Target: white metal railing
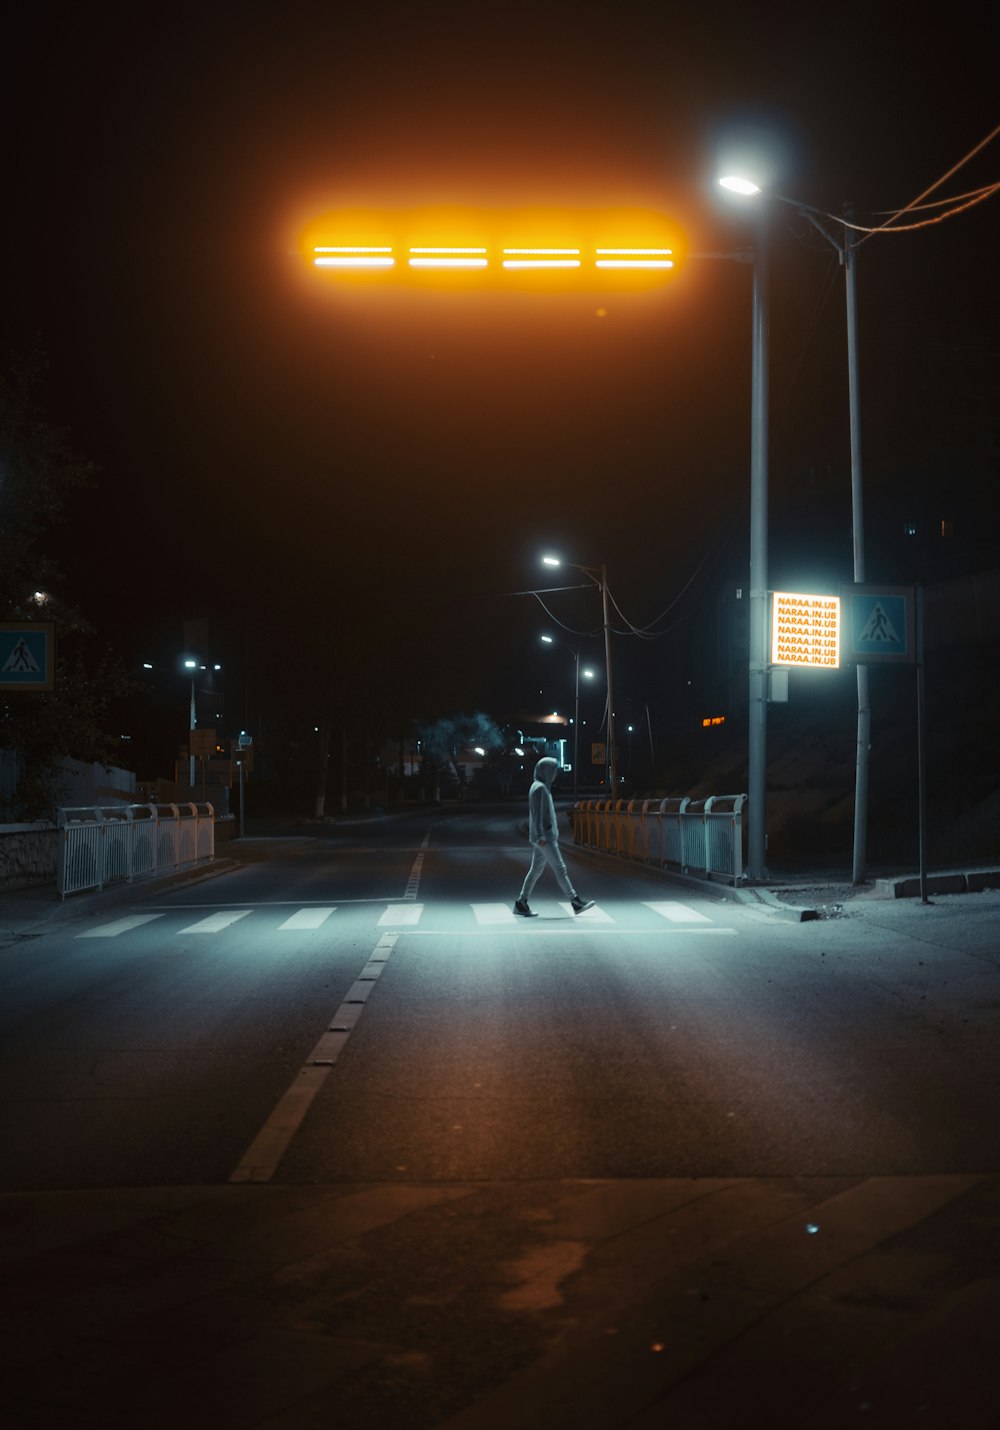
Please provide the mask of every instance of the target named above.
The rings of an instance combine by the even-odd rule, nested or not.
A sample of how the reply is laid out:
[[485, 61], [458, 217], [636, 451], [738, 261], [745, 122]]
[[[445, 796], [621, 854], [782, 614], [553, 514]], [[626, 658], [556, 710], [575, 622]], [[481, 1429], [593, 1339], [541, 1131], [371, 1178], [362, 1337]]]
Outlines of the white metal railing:
[[669, 866], [710, 878], [723, 878], [735, 885], [744, 881], [743, 814], [748, 796], [741, 794], [694, 800], [689, 797], [639, 801], [579, 801], [571, 810], [575, 844], [662, 867]]
[[182, 866], [214, 860], [214, 807], [210, 804], [144, 804], [63, 808], [58, 810], [59, 840], [57, 885], [60, 895], [100, 888], [111, 882], [157, 873], [167, 873]]

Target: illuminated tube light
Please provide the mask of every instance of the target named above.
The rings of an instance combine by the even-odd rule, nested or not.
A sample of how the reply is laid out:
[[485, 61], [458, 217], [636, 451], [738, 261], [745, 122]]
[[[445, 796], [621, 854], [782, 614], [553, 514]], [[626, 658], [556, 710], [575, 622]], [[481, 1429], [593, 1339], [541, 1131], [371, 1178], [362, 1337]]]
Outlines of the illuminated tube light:
[[437, 268], [485, 268], [488, 264], [485, 247], [412, 247], [410, 251], [409, 263], [410, 267]]
[[510, 269], [578, 268], [582, 265], [579, 256], [580, 250], [576, 248], [540, 248], [536, 249], [506, 248], [504, 252], [503, 267]]
[[314, 265], [325, 267], [394, 267], [391, 246], [358, 246], [317, 246], [314, 250]]
[[621, 249], [597, 249], [596, 267], [603, 269], [668, 269], [674, 266], [670, 249], [640, 249], [625, 248]]

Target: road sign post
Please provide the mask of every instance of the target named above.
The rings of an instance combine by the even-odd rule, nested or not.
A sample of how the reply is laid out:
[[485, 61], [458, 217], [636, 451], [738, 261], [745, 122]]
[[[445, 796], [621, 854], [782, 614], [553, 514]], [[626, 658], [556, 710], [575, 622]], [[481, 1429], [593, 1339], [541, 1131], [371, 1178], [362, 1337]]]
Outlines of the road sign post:
[[922, 589], [913, 587], [855, 584], [841, 589], [846, 613], [844, 628], [844, 659], [861, 664], [912, 665], [916, 670], [919, 869], [921, 902], [927, 903], [926, 884], [927, 879], [926, 832], [925, 679], [924, 673]]

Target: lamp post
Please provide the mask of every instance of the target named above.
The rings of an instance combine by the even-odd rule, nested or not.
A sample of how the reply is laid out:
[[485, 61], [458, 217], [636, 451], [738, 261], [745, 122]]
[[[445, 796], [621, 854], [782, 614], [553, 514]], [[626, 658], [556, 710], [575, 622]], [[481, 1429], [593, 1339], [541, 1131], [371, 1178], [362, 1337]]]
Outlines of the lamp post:
[[565, 562], [555, 555], [544, 555], [542, 559], [543, 564], [554, 567], [565, 565], [582, 572], [600, 588], [602, 595], [602, 603], [608, 709], [608, 757], [607, 772], [609, 779], [609, 793], [617, 796], [617, 771], [615, 749], [614, 703], [612, 678], [611, 635], [609, 616], [609, 604], [606, 565], [594, 568], [571, 562]]
[[[826, 216], [814, 206], [770, 191], [764, 193], [758, 184], [747, 178], [727, 177], [719, 180], [720, 184], [732, 192], [748, 197], [762, 195], [792, 207], [816, 228], [837, 252], [845, 277], [852, 518], [853, 578], [855, 583], [865, 582], [864, 534], [860, 411], [860, 388], [857, 337], [856, 241], [850, 229], [845, 227], [843, 240], [822, 221]], [[860, 663], [856, 666], [858, 707], [854, 831], [852, 878], [855, 884], [863, 882], [866, 870], [867, 819], [870, 751], [870, 699], [867, 665]], [[765, 232], [762, 205], [758, 214], [759, 232]]]
[[[748, 769], [748, 842], [747, 875], [757, 881], [766, 878], [766, 778], [768, 645], [768, 535], [769, 433], [768, 423], [769, 337], [769, 250], [766, 214], [762, 206], [758, 212], [753, 256], [750, 511], [750, 590], [748, 666], [749, 684]], [[718, 183], [727, 189], [744, 195], [757, 191], [757, 186], [738, 178], [724, 177]], [[733, 255], [742, 261], [745, 255]]]
[[[209, 667], [196, 658], [190, 657], [184, 657], [183, 662], [184, 669], [190, 672], [189, 740], [189, 784], [193, 794], [195, 786], [196, 762], [193, 733], [197, 727], [196, 694], [195, 680], [197, 671], [206, 671]], [[219, 671], [222, 667], [217, 663], [212, 666], [213, 671]]]
[[[556, 639], [544, 633], [539, 639], [546, 644], [558, 644], [571, 651], [575, 661], [575, 694], [574, 727], [573, 782], [573, 798], [575, 803], [578, 795], [579, 737], [579, 698], [581, 670], [580, 665], [580, 650]], [[582, 673], [585, 678], [593, 678], [593, 672], [585, 668]]]
[[198, 667], [198, 662], [191, 658], [185, 658], [183, 663], [185, 668], [191, 672], [190, 685], [189, 740], [189, 786], [194, 792], [196, 761], [194, 751], [194, 733], [196, 726], [195, 671]]
[[[195, 783], [195, 759], [192, 734], [197, 727], [196, 694], [196, 671], [207, 671], [209, 667], [194, 657], [183, 657], [182, 664], [184, 671], [189, 674], [190, 686], [188, 725], [189, 731], [189, 784], [193, 794]], [[177, 674], [176, 670], [169, 671], [145, 660], [142, 664], [142, 669], [164, 673]], [[216, 663], [210, 668], [217, 673], [222, 669], [221, 664]]]

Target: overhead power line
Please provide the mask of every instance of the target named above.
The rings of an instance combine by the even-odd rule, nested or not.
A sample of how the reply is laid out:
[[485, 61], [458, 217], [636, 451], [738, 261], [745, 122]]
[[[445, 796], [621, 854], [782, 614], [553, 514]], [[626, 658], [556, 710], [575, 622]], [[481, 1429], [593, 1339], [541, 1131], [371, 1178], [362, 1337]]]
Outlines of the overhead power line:
[[[917, 207], [931, 194], [940, 187], [991, 142], [1000, 132], [1000, 125], [998, 125], [944, 174], [914, 199], [886, 219], [884, 223], [869, 231], [871, 233], [880, 232], [895, 224], [896, 220]], [[1000, 184], [993, 184], [987, 191], [949, 211], [933, 219], [925, 220], [922, 224], [906, 227], [915, 227], [938, 222], [979, 202], [1000, 188]], [[898, 226], [894, 231], [905, 231]]]

